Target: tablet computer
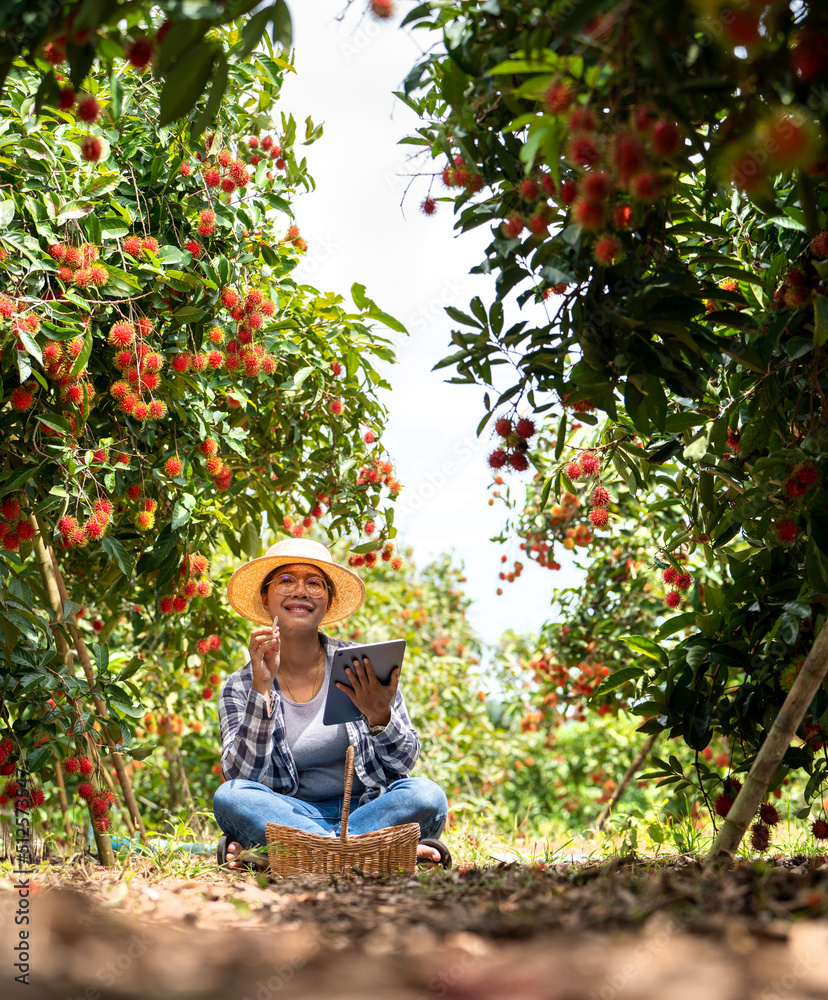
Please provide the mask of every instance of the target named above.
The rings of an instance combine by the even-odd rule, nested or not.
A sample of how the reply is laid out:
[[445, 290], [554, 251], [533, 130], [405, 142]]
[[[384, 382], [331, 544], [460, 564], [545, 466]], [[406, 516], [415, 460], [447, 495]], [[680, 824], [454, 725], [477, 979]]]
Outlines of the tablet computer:
[[323, 716], [323, 725], [332, 725], [355, 721], [361, 718], [361, 713], [351, 700], [348, 694], [335, 686], [336, 680], [351, 688], [345, 672], [346, 667], [353, 667], [352, 659], [367, 656], [379, 681], [387, 686], [394, 668], [402, 665], [406, 643], [403, 639], [377, 643], [356, 645], [335, 650], [330, 680]]

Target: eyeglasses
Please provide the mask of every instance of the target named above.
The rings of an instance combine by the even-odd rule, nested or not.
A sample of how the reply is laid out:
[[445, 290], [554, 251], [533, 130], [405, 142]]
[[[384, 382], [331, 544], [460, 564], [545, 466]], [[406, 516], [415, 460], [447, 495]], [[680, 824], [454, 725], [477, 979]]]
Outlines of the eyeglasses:
[[[299, 584], [297, 577], [290, 573], [280, 573], [265, 584], [263, 590], [274, 584], [278, 593], [284, 596], [289, 596], [295, 593]], [[318, 576], [311, 575], [304, 579], [304, 591], [310, 597], [316, 599], [321, 598], [327, 594], [328, 588], [324, 579]]]

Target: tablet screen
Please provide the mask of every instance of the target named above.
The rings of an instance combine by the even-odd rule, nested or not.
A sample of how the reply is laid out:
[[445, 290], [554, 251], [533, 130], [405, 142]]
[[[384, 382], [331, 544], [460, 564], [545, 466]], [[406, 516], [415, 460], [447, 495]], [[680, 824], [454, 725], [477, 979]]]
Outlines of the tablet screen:
[[323, 717], [323, 725], [333, 725], [358, 720], [362, 715], [347, 693], [338, 689], [335, 685], [338, 681], [350, 687], [345, 671], [345, 667], [352, 667], [354, 658], [368, 657], [378, 679], [384, 684], [388, 684], [394, 668], [402, 665], [406, 643], [404, 639], [377, 643], [356, 645], [334, 650], [331, 675]]

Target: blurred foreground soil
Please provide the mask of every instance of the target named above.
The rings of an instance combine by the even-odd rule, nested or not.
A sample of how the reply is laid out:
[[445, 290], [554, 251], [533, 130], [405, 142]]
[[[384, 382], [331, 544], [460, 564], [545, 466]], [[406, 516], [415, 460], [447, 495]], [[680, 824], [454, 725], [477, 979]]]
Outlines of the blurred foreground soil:
[[[826, 1000], [828, 996], [828, 861], [820, 857], [746, 864], [713, 878], [691, 859], [674, 859], [666, 866], [638, 859], [587, 865], [528, 866], [513, 864], [439, 871], [398, 879], [347, 878], [277, 882], [210, 869], [192, 879], [161, 878], [149, 863], [135, 862], [129, 881], [90, 863], [36, 876], [29, 899], [29, 925], [14, 923], [21, 904], [12, 877], [0, 879], [0, 996], [70, 1000], [200, 998], [259, 1000], [300, 998], [426, 1000], [616, 1000]], [[15, 981], [20, 929], [29, 929], [29, 987]]]

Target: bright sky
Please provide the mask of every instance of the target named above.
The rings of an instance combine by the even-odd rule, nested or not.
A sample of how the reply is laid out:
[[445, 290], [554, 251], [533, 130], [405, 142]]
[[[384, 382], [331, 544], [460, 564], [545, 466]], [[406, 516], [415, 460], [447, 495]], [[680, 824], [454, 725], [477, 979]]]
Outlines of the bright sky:
[[[520, 559], [517, 541], [505, 548], [488, 540], [501, 532], [504, 511], [501, 505], [488, 506], [490, 473], [485, 457], [495, 447], [488, 428], [478, 440], [474, 431], [484, 413], [481, 389], [444, 383], [453, 369], [431, 372], [433, 365], [450, 352], [451, 323], [443, 308], [451, 304], [467, 311], [470, 298], [478, 294], [488, 307], [493, 297], [493, 279], [467, 273], [481, 261], [490, 233], [485, 227], [457, 238], [453, 231], [451, 205], [440, 203], [436, 216], [424, 217], [418, 207], [427, 192], [428, 178], [417, 178], [400, 209], [407, 173], [437, 169], [429, 160], [406, 161], [413, 147], [396, 145], [419, 124], [416, 116], [393, 95], [420, 54], [415, 40], [395, 24], [361, 16], [366, 0], [358, 0], [339, 23], [345, 0], [291, 4], [297, 74], [289, 77], [279, 107], [303, 122], [308, 115], [325, 126], [323, 138], [307, 148], [308, 165], [318, 190], [298, 200], [294, 210], [310, 251], [297, 276], [320, 289], [346, 294], [355, 280], [365, 285], [369, 296], [408, 327], [410, 338], [396, 335], [398, 363], [385, 373], [394, 390], [385, 400], [391, 418], [383, 443], [396, 464], [398, 478], [404, 485], [395, 519], [400, 545], [412, 545], [419, 566], [442, 552], [454, 552], [466, 567], [466, 593], [474, 600], [469, 617], [484, 639], [493, 643], [506, 627], [534, 631], [547, 619], [552, 585], [571, 585], [580, 577], [559, 554], [564, 570], [553, 574], [524, 559], [524, 575], [496, 597], [501, 552]], [[521, 494], [530, 472], [508, 476]], [[432, 193], [446, 193], [438, 179]]]

